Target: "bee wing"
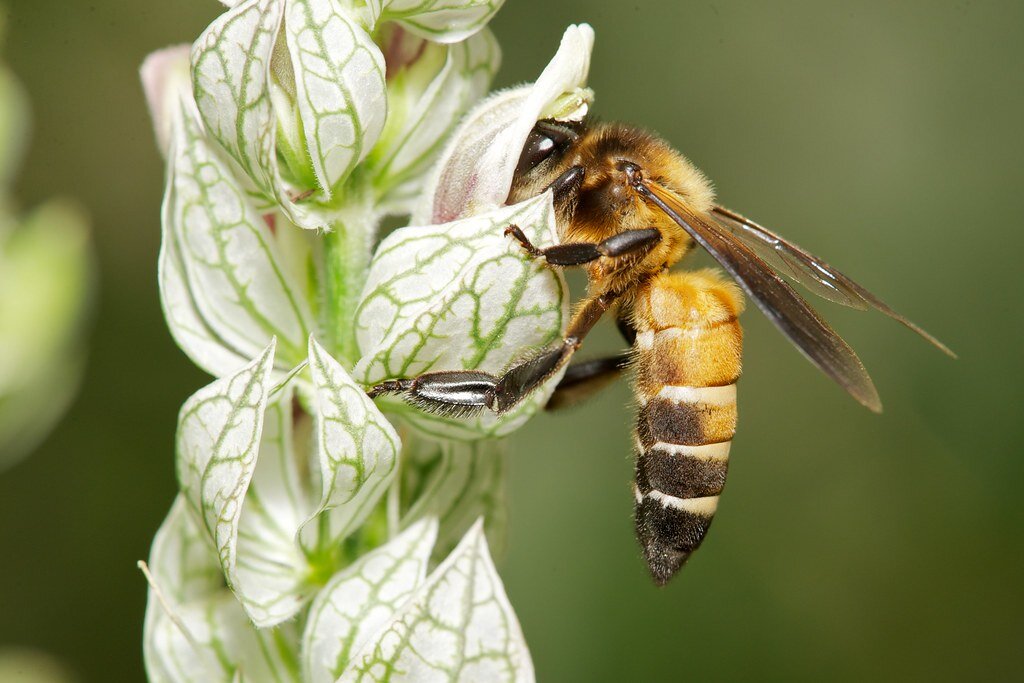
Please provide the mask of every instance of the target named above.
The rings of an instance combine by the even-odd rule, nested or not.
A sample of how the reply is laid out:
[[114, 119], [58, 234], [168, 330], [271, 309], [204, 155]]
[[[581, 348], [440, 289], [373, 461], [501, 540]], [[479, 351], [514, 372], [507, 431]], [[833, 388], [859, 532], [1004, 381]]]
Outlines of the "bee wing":
[[836, 277], [829, 266], [796, 245], [787, 241], [748, 219], [723, 207], [713, 206], [711, 210], [712, 216], [724, 229], [742, 241], [778, 273], [802, 285], [810, 291], [830, 301], [861, 310], [868, 309], [867, 302], [855, 291], [845, 285], [844, 280]]
[[672, 192], [654, 182], [645, 179], [634, 182], [635, 190], [668, 215], [723, 266], [778, 329], [817, 367], [841, 386], [860, 403], [875, 412], [881, 412], [881, 402], [876, 389], [861, 361], [851, 347], [824, 321], [798, 293], [746, 244], [713, 220], [694, 212]]
[[727, 231], [742, 241], [777, 271], [802, 285], [812, 292], [831, 301], [862, 310], [866, 310], [870, 306], [903, 324], [947, 355], [955, 357], [954, 353], [940, 341], [923, 329], [894, 310], [872, 293], [818, 257], [753, 221], [724, 207], [714, 206], [711, 210], [713, 218]]

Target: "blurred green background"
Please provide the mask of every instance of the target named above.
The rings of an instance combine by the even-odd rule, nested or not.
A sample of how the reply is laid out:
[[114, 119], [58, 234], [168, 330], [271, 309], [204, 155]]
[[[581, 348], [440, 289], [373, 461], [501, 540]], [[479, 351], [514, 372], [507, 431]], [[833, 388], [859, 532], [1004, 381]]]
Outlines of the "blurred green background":
[[[1020, 257], [1024, 254], [1024, 4], [1014, 1], [814, 2], [619, 2], [510, 0], [492, 25], [505, 51], [499, 86], [534, 78], [553, 52], [565, 24], [588, 20], [598, 33], [590, 80], [600, 117], [641, 123], [664, 134], [715, 180], [724, 203], [755, 217], [840, 266], [951, 345], [962, 357], [952, 363], [885, 317], [821, 306], [870, 367], [887, 407], [882, 417], [867, 413], [817, 373], [753, 310], [746, 313], [746, 360], [729, 485], [707, 543], [681, 575], [664, 590], [652, 587], [631, 534], [629, 388], [619, 385], [570, 414], [540, 416], [514, 438], [510, 477], [513, 529], [502, 572], [543, 681], [1013, 679], [1024, 665], [1024, 442]], [[30, 94], [36, 130], [16, 191], [26, 208], [56, 194], [76, 197], [90, 212], [101, 271], [89, 362], [81, 393], [66, 418], [36, 454], [0, 477], [0, 641], [50, 651], [86, 681], [140, 680], [145, 585], [136, 568], [174, 496], [173, 437], [178, 406], [208, 379], [174, 347], [161, 317], [155, 275], [163, 174], [135, 70], [148, 51], [194, 38], [222, 8], [213, 0], [166, 2], [7, 0], [5, 57]], [[603, 329], [589, 346], [592, 353], [617, 347], [613, 333]]]

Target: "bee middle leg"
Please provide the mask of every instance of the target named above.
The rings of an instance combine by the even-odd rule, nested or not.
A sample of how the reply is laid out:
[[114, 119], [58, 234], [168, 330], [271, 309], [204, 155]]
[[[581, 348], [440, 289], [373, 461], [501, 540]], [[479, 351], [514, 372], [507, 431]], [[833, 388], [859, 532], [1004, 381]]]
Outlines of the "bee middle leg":
[[617, 257], [640, 254], [649, 251], [661, 240], [661, 232], [654, 228], [636, 229], [620, 232], [600, 242], [573, 242], [560, 244], [545, 248], [537, 248], [517, 225], [510, 225], [505, 231], [505, 235], [513, 237], [527, 253], [534, 257], [543, 257], [550, 266], [581, 266], [603, 257]]
[[[628, 350], [612, 356], [574, 363], [568, 369], [544, 408], [548, 411], [554, 411], [575, 406], [589, 398], [619, 378], [628, 367], [632, 359], [632, 353]], [[629, 318], [620, 312], [615, 321], [622, 338], [631, 346], [635, 343], [637, 333]]]
[[629, 365], [633, 355], [628, 351], [615, 355], [571, 364], [543, 409], [553, 411], [573, 407], [589, 398], [618, 378]]

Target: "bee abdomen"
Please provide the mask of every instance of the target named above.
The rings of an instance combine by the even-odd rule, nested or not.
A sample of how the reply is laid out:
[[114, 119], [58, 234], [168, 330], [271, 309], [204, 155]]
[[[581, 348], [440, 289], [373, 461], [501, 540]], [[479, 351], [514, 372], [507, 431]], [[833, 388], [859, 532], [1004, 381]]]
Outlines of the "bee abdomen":
[[735, 384], [722, 387], [690, 387], [664, 386], [658, 395], [642, 404], [638, 415], [635, 496], [636, 531], [653, 578], [660, 585], [666, 583], [681, 567], [702, 542], [714, 516], [726, 480], [729, 449], [736, 422]]
[[659, 585], [666, 583], [701, 544], [713, 519], [726, 479], [730, 446], [736, 427], [736, 382], [740, 376], [742, 334], [737, 318], [743, 306], [737, 291], [713, 272], [667, 273], [654, 278], [638, 293], [632, 313], [637, 334], [634, 345], [636, 375], [635, 388], [639, 407], [636, 429], [636, 531], [652, 576]]

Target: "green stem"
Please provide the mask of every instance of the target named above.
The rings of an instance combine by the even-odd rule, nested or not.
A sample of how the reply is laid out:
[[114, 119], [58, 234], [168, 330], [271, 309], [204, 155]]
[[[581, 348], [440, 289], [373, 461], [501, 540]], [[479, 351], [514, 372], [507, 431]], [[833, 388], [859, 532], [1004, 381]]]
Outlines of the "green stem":
[[349, 367], [353, 366], [358, 359], [354, 322], [355, 310], [366, 279], [380, 217], [373, 211], [368, 192], [362, 197], [348, 196], [344, 207], [332, 223], [330, 231], [324, 235], [324, 295], [323, 308], [328, 348], [338, 360]]

